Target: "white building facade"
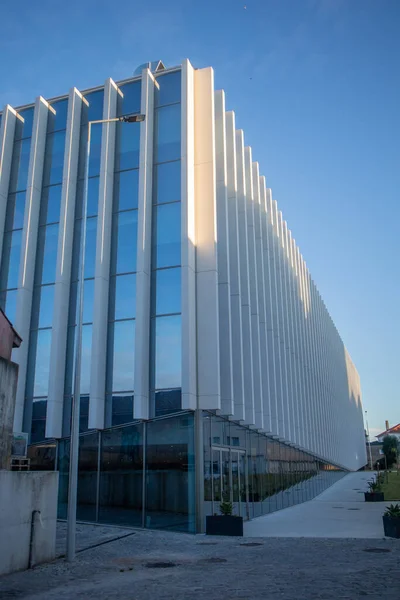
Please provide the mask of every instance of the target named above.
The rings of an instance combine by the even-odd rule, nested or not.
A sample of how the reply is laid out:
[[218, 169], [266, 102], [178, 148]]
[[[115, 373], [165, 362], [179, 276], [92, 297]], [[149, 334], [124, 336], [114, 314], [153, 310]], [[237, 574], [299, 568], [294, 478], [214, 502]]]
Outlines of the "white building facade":
[[[250, 517], [280, 506], [282, 491], [314, 478], [321, 471], [357, 470], [367, 463], [359, 376], [320, 295], [300, 251], [242, 132], [235, 127], [235, 113], [226, 111], [224, 93], [214, 89], [213, 69], [194, 69], [188, 60], [174, 69], [165, 69], [162, 63], [150, 64], [132, 78], [117, 83], [110, 79], [97, 88], [82, 92], [74, 88], [65, 96], [47, 101], [40, 96], [34, 104], [15, 109], [7, 105], [1, 114], [0, 147], [0, 303], [24, 341], [12, 358], [20, 365], [14, 430], [31, 433], [33, 444], [53, 440], [60, 461], [60, 443], [69, 437], [72, 394], [82, 205], [88, 122], [141, 113], [145, 115], [143, 123], [110, 123], [92, 126], [89, 169], [84, 289], [81, 390], [81, 439], [97, 436], [99, 463], [106, 433], [136, 426], [140, 440], [131, 446], [149, 447], [142, 459], [142, 477], [157, 442], [149, 450], [151, 427], [184, 418], [192, 431], [186, 445], [184, 485], [187, 489], [187, 506], [173, 514], [189, 514], [187, 530], [201, 530], [204, 514], [213, 509], [223, 489], [229, 488], [238, 511]], [[153, 508], [153, 521], [148, 518], [143, 484], [138, 520], [148, 527], [164, 509]], [[101, 500], [95, 499], [95, 517], [101, 521]]]

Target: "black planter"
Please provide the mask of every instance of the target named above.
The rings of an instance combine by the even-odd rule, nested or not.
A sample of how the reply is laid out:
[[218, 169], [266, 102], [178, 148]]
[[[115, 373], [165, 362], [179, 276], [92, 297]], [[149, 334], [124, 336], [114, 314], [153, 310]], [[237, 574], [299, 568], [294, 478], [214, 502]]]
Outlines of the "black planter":
[[384, 493], [382, 492], [365, 492], [364, 494], [366, 503], [367, 502], [384, 502]]
[[383, 516], [384, 533], [386, 537], [396, 538], [400, 538], [400, 517]]
[[217, 515], [213, 516], [206, 516], [206, 534], [209, 535], [234, 536], [243, 536], [243, 518], [238, 516], [228, 515]]

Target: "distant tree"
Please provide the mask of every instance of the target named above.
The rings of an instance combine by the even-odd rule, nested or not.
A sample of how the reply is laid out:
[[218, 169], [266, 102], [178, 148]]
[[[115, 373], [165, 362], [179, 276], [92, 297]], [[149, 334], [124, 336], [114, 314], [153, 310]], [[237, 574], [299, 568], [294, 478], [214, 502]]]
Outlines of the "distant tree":
[[398, 450], [398, 442], [396, 437], [388, 435], [384, 437], [383, 441], [382, 450], [386, 458], [388, 469], [397, 462]]

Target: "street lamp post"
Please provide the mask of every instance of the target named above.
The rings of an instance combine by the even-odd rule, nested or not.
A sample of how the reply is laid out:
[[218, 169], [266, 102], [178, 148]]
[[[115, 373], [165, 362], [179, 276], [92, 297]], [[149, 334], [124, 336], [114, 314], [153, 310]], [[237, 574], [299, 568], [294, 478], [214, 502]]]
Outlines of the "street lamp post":
[[367, 411], [365, 411], [367, 431], [368, 441], [369, 454], [370, 466], [371, 472], [373, 469], [372, 456], [371, 449], [371, 445], [369, 427], [368, 422]]
[[76, 551], [76, 523], [79, 441], [80, 397], [82, 342], [82, 332], [84, 297], [84, 280], [87, 214], [89, 166], [91, 133], [91, 126], [95, 124], [102, 124], [116, 122], [134, 123], [144, 121], [146, 115], [138, 114], [107, 119], [88, 121], [87, 147], [84, 177], [84, 192], [82, 212], [82, 224], [80, 246], [80, 253], [78, 291], [78, 308], [74, 366], [74, 387], [72, 401], [72, 414], [70, 440], [70, 452], [67, 521], [67, 547], [66, 556], [68, 561], [72, 561], [75, 557]]

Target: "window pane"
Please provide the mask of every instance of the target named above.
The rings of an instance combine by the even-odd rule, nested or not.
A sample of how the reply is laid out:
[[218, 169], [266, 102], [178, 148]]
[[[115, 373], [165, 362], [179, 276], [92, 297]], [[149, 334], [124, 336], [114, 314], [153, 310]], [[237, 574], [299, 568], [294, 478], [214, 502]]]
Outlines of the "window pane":
[[176, 389], [172, 390], [166, 390], [155, 392], [155, 417], [173, 413], [181, 410], [181, 389]]
[[18, 140], [18, 139], [31, 137], [32, 133], [33, 125], [34, 111], [34, 107], [31, 107], [17, 112], [18, 114], [24, 118], [24, 124], [18, 118], [17, 122], [15, 135], [15, 139]]
[[81, 394], [88, 394], [90, 390], [90, 373], [91, 363], [92, 341], [92, 325], [84, 325], [82, 328], [82, 348], [81, 371]]
[[99, 522], [114, 523], [119, 525], [142, 526], [142, 498], [143, 464], [143, 424], [137, 424], [127, 427], [103, 432], [101, 438], [101, 452], [99, 514]]
[[[181, 312], [181, 268], [173, 268], [171, 269], [164, 269], [153, 272], [153, 296], [155, 299], [155, 315], [162, 315]], [[154, 306], [153, 308], [153, 315], [154, 313]]]
[[101, 120], [103, 117], [103, 110], [104, 90], [102, 89], [84, 95], [85, 99], [88, 101], [89, 105], [85, 113], [86, 122], [89, 120]]
[[133, 420], [133, 407], [134, 397], [133, 393], [129, 394], [113, 394], [111, 399], [112, 405], [111, 409], [112, 411], [112, 420], [111, 425], [114, 426], [132, 422]]
[[66, 98], [61, 100], [51, 103], [52, 108], [57, 112], [54, 116], [53, 113], [49, 112], [48, 133], [59, 130], [66, 129], [67, 122], [68, 104], [68, 98]]
[[155, 151], [155, 162], [165, 162], [180, 159], [181, 153], [181, 109], [180, 104], [176, 104], [158, 109], [155, 116], [156, 146]]
[[57, 184], [62, 182], [63, 174], [65, 139], [66, 131], [58, 131], [58, 132], [47, 134], [46, 146], [43, 181], [45, 185]]
[[[97, 496], [95, 483], [97, 478], [98, 462], [98, 432], [79, 437], [79, 444], [78, 483], [77, 498], [77, 519], [87, 521], [96, 521], [96, 510]], [[81, 398], [81, 408], [83, 402], [83, 398]]]
[[44, 188], [42, 194], [41, 206], [40, 221], [41, 224], [54, 223], [59, 222], [60, 218], [61, 200], [61, 192], [62, 188], [61, 184]]
[[110, 391], [121, 391], [134, 389], [134, 357], [135, 335], [135, 321], [120, 321], [110, 325], [110, 343], [112, 341], [112, 349], [110, 344], [112, 367], [109, 371], [112, 372], [112, 380], [108, 386]]
[[16, 310], [17, 290], [11, 290], [7, 292], [0, 292], [0, 305], [4, 312], [11, 323], [15, 323]]
[[97, 223], [97, 217], [87, 218], [86, 240], [85, 253], [85, 265], [84, 274], [85, 278], [89, 278], [94, 277], [95, 273], [96, 247]]
[[30, 139], [26, 139], [14, 143], [14, 147], [10, 180], [10, 192], [13, 192], [26, 190], [27, 186], [27, 182], [29, 165], [29, 160], [31, 140]]
[[115, 199], [114, 206], [114, 211], [116, 212], [129, 209], [134, 209], [138, 208], [138, 188], [139, 170], [130, 170], [128, 171], [124, 171], [116, 174], [115, 179], [115, 184], [114, 195]]
[[140, 134], [140, 125], [137, 123], [117, 123], [116, 142], [115, 171], [138, 168], [139, 164]]
[[127, 275], [121, 275], [113, 278], [111, 282], [110, 301], [110, 320], [116, 320], [130, 318], [135, 318], [136, 314], [136, 275], [132, 274]]
[[[90, 154], [89, 161], [89, 177], [99, 176], [100, 171], [101, 143], [102, 135], [102, 124], [95, 124], [91, 126]], [[84, 136], [85, 143], [84, 147], [86, 148], [87, 132], [86, 126], [82, 131], [82, 136]]]
[[6, 231], [11, 230], [18, 229], [22, 229], [23, 225], [25, 204], [26, 192], [24, 191], [14, 194], [10, 194], [8, 198], [7, 204], [7, 208], [5, 228]]
[[181, 199], [181, 161], [173, 161], [175, 162], [166, 163], [156, 166], [155, 188], [154, 201], [158, 204], [177, 201]]
[[[39, 228], [37, 265], [39, 265], [38, 270], [37, 284], [54, 283], [55, 281], [57, 256], [58, 232], [59, 227], [58, 224], [48, 225], [49, 226]], [[42, 269], [40, 269], [40, 265], [42, 265]]]
[[155, 319], [155, 389], [177, 388], [181, 387], [181, 316], [170, 316], [168, 317], [159, 317]]
[[32, 417], [31, 432], [30, 443], [34, 443], [46, 440], [45, 439], [46, 414], [47, 406], [47, 400], [42, 399], [33, 401], [32, 408]]
[[156, 247], [153, 252], [153, 261], [155, 261], [154, 268], [159, 268], [163, 267], [180, 265], [181, 261], [181, 203], [172, 203], [174, 204], [160, 205], [156, 209], [153, 237]]
[[115, 273], [131, 272], [136, 270], [137, 238], [137, 210], [117, 214], [114, 218], [114, 238], [116, 245], [116, 260], [113, 260], [113, 265], [116, 265]]
[[[87, 217], [97, 216], [98, 212], [99, 184], [99, 176], [88, 178], [88, 190], [87, 213]], [[81, 218], [83, 210], [84, 188], [84, 180], [79, 180], [77, 186], [77, 196], [76, 213], [75, 218]]]
[[[47, 396], [48, 392], [49, 373], [51, 342], [51, 338], [52, 332], [50, 328], [46, 330], [40, 330], [36, 332], [36, 336], [32, 334], [33, 345], [31, 345], [31, 351], [35, 353], [34, 368], [34, 381], [33, 396]], [[32, 347], [35, 343], [36, 340], [36, 348]]]
[[48, 286], [43, 286], [38, 290], [38, 294], [40, 297], [39, 317], [38, 324], [38, 328], [52, 327], [53, 317], [54, 297], [55, 285], [50, 285]]
[[156, 79], [160, 89], [155, 88], [155, 103], [156, 107], [181, 101], [181, 70], [169, 74], [159, 75]]
[[94, 287], [95, 281], [94, 279], [84, 280], [84, 300], [83, 319], [83, 323], [93, 323], [93, 316], [94, 294]]
[[135, 113], [140, 113], [141, 107], [141, 81], [135, 81], [120, 86], [120, 89], [123, 94], [123, 97], [119, 103], [118, 112], [117, 116], [134, 114]]
[[3, 244], [3, 249], [1, 265], [1, 272], [0, 289], [4, 290], [11, 288], [18, 288], [19, 263], [20, 261], [21, 248], [22, 230], [11, 232], [4, 233]]

